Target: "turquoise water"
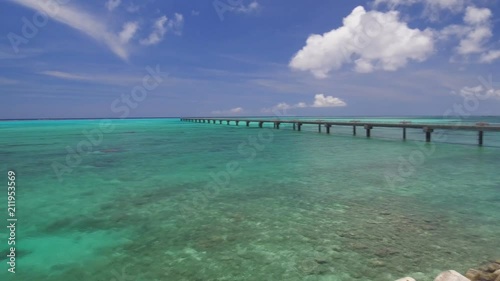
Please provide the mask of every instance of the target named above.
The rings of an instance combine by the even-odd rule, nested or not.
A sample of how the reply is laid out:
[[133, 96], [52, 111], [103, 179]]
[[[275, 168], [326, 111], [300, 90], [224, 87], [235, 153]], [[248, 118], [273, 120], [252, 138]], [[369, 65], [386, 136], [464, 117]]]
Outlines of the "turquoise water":
[[[500, 172], [500, 134], [486, 133], [484, 148], [476, 147], [476, 133], [451, 132], [438, 142], [424, 144], [421, 130], [409, 130], [407, 142], [400, 141], [402, 131], [394, 129], [374, 129], [369, 140], [359, 128], [357, 137], [351, 136], [352, 129], [334, 127], [332, 135], [318, 134], [316, 126], [303, 126], [303, 132], [292, 131], [290, 125], [282, 125], [282, 129], [206, 124], [182, 123], [175, 119], [140, 119], [136, 120], [112, 120], [100, 139], [100, 120], [28, 121], [0, 122], [0, 171], [6, 183], [8, 169], [16, 172], [17, 199], [16, 274], [7, 273], [7, 234], [2, 226], [0, 280], [100, 280], [104, 281], [163, 280], [393, 280], [410, 275], [421, 280], [432, 280], [440, 271], [452, 269], [462, 272], [486, 260], [500, 257]], [[370, 118], [373, 121], [445, 122], [439, 119], [424, 118]], [[500, 118], [485, 117], [466, 121], [500, 123]], [[88, 143], [84, 131], [93, 131], [95, 146]], [[1, 206], [7, 206], [6, 192], [0, 192]]]

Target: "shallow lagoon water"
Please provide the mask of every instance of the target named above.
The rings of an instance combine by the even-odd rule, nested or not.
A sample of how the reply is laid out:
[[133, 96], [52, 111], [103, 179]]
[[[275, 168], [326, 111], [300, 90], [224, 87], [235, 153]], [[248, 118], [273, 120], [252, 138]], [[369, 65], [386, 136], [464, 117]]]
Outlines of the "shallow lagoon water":
[[[351, 128], [334, 128], [332, 135], [318, 134], [316, 126], [304, 126], [303, 132], [295, 132], [286, 124], [279, 130], [231, 125], [182, 123], [175, 119], [139, 119], [135, 120], [112, 120], [113, 130], [103, 135], [102, 143], [92, 147], [92, 152], [82, 154], [81, 162], [73, 166], [58, 178], [52, 164], [67, 165], [68, 145], [75, 151], [80, 141], [87, 139], [82, 132], [99, 128], [100, 120], [32, 121], [0, 122], [0, 171], [6, 177], [8, 169], [17, 172], [17, 260], [15, 277], [7, 272], [6, 258], [2, 259], [1, 280], [117, 280], [393, 280], [409, 275], [422, 280], [431, 280], [440, 271], [452, 269], [462, 272], [484, 261], [500, 257], [500, 173], [500, 134], [485, 134], [485, 148], [474, 145], [477, 137], [474, 133], [450, 132], [445, 142], [424, 143], [422, 131], [409, 129], [407, 142], [400, 141], [401, 131], [392, 129], [374, 129], [370, 140], [359, 127], [357, 137], [351, 136]], [[438, 119], [404, 119], [414, 122], [445, 122]], [[494, 124], [499, 118], [477, 118]], [[2, 244], [2, 254], [7, 252], [6, 240]], [[8, 200], [2, 191], [1, 202]]]

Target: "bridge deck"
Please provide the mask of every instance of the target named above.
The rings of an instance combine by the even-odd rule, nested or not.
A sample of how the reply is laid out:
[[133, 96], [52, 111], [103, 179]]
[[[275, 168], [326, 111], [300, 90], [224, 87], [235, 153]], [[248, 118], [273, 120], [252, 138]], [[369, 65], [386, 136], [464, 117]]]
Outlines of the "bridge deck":
[[227, 122], [236, 122], [267, 123], [294, 124], [292, 123], [299, 124], [320, 125], [343, 126], [356, 126], [363, 127], [367, 126], [375, 128], [375, 127], [398, 128], [407, 128], [422, 129], [427, 128], [432, 129], [455, 130], [480, 131], [493, 131], [500, 132], [500, 124], [477, 124], [473, 125], [469, 124], [464, 125], [462, 124], [441, 124], [431, 123], [427, 124], [423, 123], [390, 123], [372, 122], [354, 121], [344, 122], [321, 120], [284, 120], [262, 119], [245, 119], [209, 118], [183, 118], [180, 120], [207, 120]]
[[330, 133], [331, 126], [348, 126], [353, 127], [353, 135], [356, 135], [356, 127], [363, 127], [366, 131], [366, 137], [371, 137], [371, 130], [377, 127], [384, 128], [398, 128], [403, 129], [403, 139], [406, 139], [406, 129], [422, 129], [425, 134], [425, 140], [430, 143], [431, 139], [431, 134], [436, 130], [450, 130], [473, 131], [478, 132], [478, 145], [483, 146], [484, 132], [500, 132], [500, 124], [477, 123], [475, 124], [458, 124], [420, 123], [402, 122], [398, 123], [370, 122], [365, 122], [356, 120], [345, 122], [322, 120], [298, 120], [262, 119], [234, 118], [204, 118], [194, 117], [192, 118], [181, 118], [181, 121], [204, 123], [226, 122], [229, 125], [231, 121], [238, 125], [241, 123], [246, 123], [246, 127], [253, 123], [258, 123], [260, 128], [262, 128], [264, 123], [273, 123], [275, 129], [279, 129], [281, 124], [292, 124], [294, 130], [301, 131], [301, 127], [304, 125], [318, 125], [318, 131], [321, 132], [323, 126], [326, 128], [326, 133]]

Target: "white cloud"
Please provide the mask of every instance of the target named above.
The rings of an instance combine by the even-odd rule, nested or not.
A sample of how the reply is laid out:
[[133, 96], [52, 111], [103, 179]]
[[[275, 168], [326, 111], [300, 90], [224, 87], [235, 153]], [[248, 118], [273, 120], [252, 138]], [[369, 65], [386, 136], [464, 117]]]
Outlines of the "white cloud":
[[119, 37], [122, 43], [126, 43], [130, 41], [136, 33], [139, 27], [138, 23], [136, 22], [128, 22], [124, 24], [123, 28], [124, 29], [120, 32]]
[[420, 4], [424, 6], [424, 15], [428, 17], [432, 20], [437, 20], [440, 12], [444, 10], [450, 12], [450, 11], [455, 13], [460, 12], [464, 9], [466, 4], [470, 0], [375, 0], [373, 3], [376, 8], [382, 4], [387, 5], [390, 9], [394, 9], [400, 6], [411, 6], [416, 4]]
[[447, 39], [452, 36], [458, 37], [459, 41], [458, 45], [455, 49], [456, 54], [459, 56], [466, 57], [470, 55], [480, 55], [479, 62], [488, 63], [498, 59], [500, 55], [498, 51], [488, 50], [487, 45], [492, 37], [493, 36], [491, 18], [493, 13], [487, 8], [479, 8], [472, 6], [468, 6], [463, 17], [464, 24], [460, 25], [450, 25], [439, 32], [440, 39]]
[[60, 79], [84, 82], [88, 82], [104, 84], [117, 85], [121, 85], [121, 86], [130, 84], [139, 83], [142, 81], [142, 76], [138, 75], [126, 75], [103, 73], [98, 74], [94, 73], [74, 73], [55, 70], [45, 70], [37, 73], [44, 75]]
[[64, 72], [58, 71], [43, 71], [39, 73], [45, 75], [63, 79], [72, 80], [91, 80], [91, 78], [90, 77], [81, 75]]
[[244, 112], [244, 109], [241, 107], [237, 107], [229, 110], [224, 110], [212, 111], [212, 114], [225, 114], [223, 115], [232, 114], [239, 114]]
[[500, 98], [500, 90], [491, 88], [489, 89], [486, 88], [481, 85], [477, 85], [479, 86], [471, 87], [463, 87], [458, 94], [464, 97], [464, 98], [471, 97], [475, 97], [480, 99], [483, 100], [490, 98]]
[[289, 65], [293, 69], [312, 72], [318, 78], [325, 78], [330, 71], [339, 69], [346, 64], [354, 63], [356, 72], [371, 72], [377, 70], [393, 71], [405, 66], [409, 60], [424, 61], [434, 52], [434, 39], [432, 30], [410, 29], [405, 22], [400, 21], [398, 12], [390, 11], [385, 13], [376, 11], [366, 12], [362, 6], [358, 6], [343, 21], [343, 26], [320, 35], [314, 34], [307, 39], [306, 44], [292, 59]]
[[200, 15], [200, 11], [194, 10], [192, 10], [191, 13], [192, 16], [196, 16]]
[[154, 29], [152, 33], [150, 34], [148, 38], [141, 40], [140, 44], [147, 45], [153, 45], [159, 43], [163, 38], [167, 31], [167, 29], [165, 26], [165, 24], [168, 20], [166, 16], [161, 17], [155, 21], [154, 25]]
[[106, 7], [109, 11], [113, 11], [115, 9], [121, 4], [121, 0], [108, 0], [105, 5]]
[[35, 10], [46, 13], [48, 15], [53, 19], [69, 26], [84, 33], [98, 41], [103, 43], [111, 49], [111, 51], [121, 58], [126, 60], [129, 54], [126, 45], [124, 45], [118, 36], [112, 32], [108, 30], [108, 26], [105, 22], [80, 9], [74, 8], [68, 4], [60, 4], [57, 9], [51, 9], [44, 5], [40, 5], [40, 1], [34, 0], [9, 0], [11, 1]]
[[184, 22], [184, 18], [182, 14], [175, 13], [174, 18], [173, 20], [168, 21], [168, 25], [167, 26], [169, 30], [169, 31], [173, 31], [176, 35], [181, 35]]
[[500, 50], [492, 50], [482, 54], [480, 58], [480, 62], [485, 63], [490, 63], [498, 59], [500, 59]]
[[313, 104], [312, 107], [341, 107], [346, 106], [346, 103], [340, 99], [335, 97], [330, 96], [326, 96], [323, 94], [317, 94], [316, 96], [315, 94], [315, 99]]
[[242, 4], [239, 6], [233, 8], [232, 10], [238, 13], [250, 14], [251, 13], [258, 11], [260, 7], [260, 4], [256, 1], [254, 1], [249, 4], [245, 6], [246, 5]]
[[294, 105], [289, 104], [284, 102], [278, 104], [270, 108], [265, 108], [261, 110], [264, 113], [269, 113], [273, 112], [299, 108], [319, 108], [344, 107], [348, 105], [345, 102], [339, 98], [331, 96], [326, 96], [323, 94], [316, 94], [313, 103], [309, 105], [304, 102], [300, 102]]
[[473, 6], [469, 6], [468, 8], [467, 6], [466, 12], [464, 18], [464, 22], [470, 25], [476, 25], [483, 24], [488, 22], [492, 15], [492, 12], [487, 8], [478, 8]]
[[143, 45], [152, 45], [157, 44], [162, 41], [167, 31], [171, 31], [175, 34], [180, 35], [181, 34], [184, 21], [183, 15], [175, 13], [174, 18], [170, 20], [165, 16], [158, 18], [155, 22], [153, 28], [153, 32], [146, 38], [141, 40], [140, 43]]
[[134, 13], [140, 10], [140, 6], [139, 5], [135, 5], [132, 3], [130, 3], [127, 7], [127, 9], [126, 7], [127, 12], [132, 13]]
[[467, 7], [465, 16], [464, 17], [464, 22], [468, 25], [463, 29], [467, 29], [467, 32], [464, 38], [462, 38], [459, 45], [457, 49], [458, 54], [465, 55], [475, 53], [480, 53], [484, 51], [484, 46], [493, 35], [490, 25], [491, 12], [489, 9], [485, 8]]

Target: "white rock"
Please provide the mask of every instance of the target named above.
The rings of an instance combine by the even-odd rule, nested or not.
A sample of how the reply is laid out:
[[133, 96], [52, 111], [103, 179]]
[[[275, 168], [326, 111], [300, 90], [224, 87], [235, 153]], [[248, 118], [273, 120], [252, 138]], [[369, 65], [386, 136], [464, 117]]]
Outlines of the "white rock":
[[435, 281], [470, 281], [469, 279], [457, 272], [453, 270], [451, 270], [443, 272], [437, 276], [434, 280]]
[[416, 281], [414, 278], [410, 277], [404, 277], [406, 278], [402, 278], [395, 281]]

